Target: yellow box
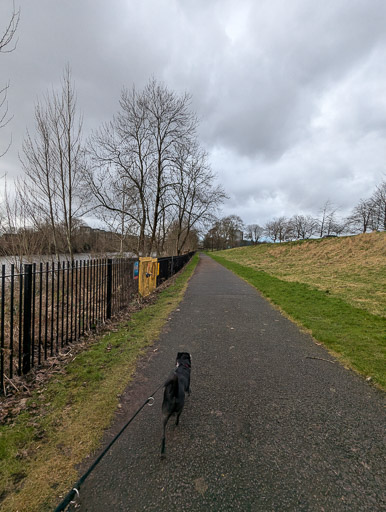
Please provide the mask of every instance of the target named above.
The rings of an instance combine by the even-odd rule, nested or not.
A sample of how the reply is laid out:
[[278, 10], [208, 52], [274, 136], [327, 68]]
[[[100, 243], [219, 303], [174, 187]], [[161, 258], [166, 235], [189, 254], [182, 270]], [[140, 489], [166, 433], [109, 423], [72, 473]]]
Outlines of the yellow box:
[[159, 266], [157, 258], [145, 257], [140, 257], [139, 260], [139, 294], [143, 296], [147, 296], [155, 290], [156, 286], [157, 276], [159, 272]]

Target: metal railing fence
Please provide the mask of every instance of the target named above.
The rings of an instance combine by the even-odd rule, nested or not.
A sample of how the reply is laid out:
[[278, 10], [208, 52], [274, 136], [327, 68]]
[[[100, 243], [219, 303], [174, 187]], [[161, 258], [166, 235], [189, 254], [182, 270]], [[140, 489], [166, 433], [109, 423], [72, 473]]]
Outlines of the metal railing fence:
[[[16, 375], [20, 376], [28, 373], [33, 367], [41, 365], [43, 361], [58, 354], [63, 347], [77, 340], [87, 332], [91, 331], [126, 307], [138, 291], [138, 275], [134, 271], [136, 259], [119, 258], [115, 259], [99, 259], [79, 260], [72, 263], [68, 262], [23, 264], [22, 272], [15, 272], [15, 265], [11, 265], [10, 272], [6, 273], [6, 265], [1, 265], [0, 286], [0, 394], [5, 394], [5, 384]], [[187, 263], [194, 253], [158, 259], [159, 271], [157, 278], [157, 286], [180, 270]]]
[[96, 259], [71, 262], [28, 264], [23, 266], [22, 272], [16, 274], [14, 264], [7, 276], [4, 264], [1, 269], [0, 316], [0, 394], [4, 391], [5, 380], [12, 379], [15, 374], [20, 375], [28, 373], [30, 369], [56, 354], [66, 345], [78, 339], [87, 332], [104, 322], [126, 306], [137, 291], [137, 283], [133, 277], [134, 259]]
[[159, 270], [157, 278], [157, 287], [164, 281], [168, 279], [180, 270], [181, 270], [186, 263], [190, 260], [194, 253], [195, 252], [190, 252], [184, 255], [176, 256], [164, 257], [158, 258]]

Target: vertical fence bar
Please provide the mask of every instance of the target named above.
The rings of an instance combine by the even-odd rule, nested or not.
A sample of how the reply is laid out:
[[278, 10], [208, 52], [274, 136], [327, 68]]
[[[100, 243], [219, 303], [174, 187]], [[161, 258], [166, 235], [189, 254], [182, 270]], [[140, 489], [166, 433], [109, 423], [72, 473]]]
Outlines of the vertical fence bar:
[[81, 291], [81, 264], [81, 259], [78, 263], [78, 318], [77, 316], [78, 322], [78, 338], [80, 338], [81, 334], [81, 300], [82, 296]]
[[105, 280], [106, 277], [104, 271], [104, 261], [102, 258], [100, 261], [100, 299], [99, 297], [100, 305], [100, 319], [102, 324], [105, 320], [105, 313], [104, 302], [105, 298], [104, 294]]
[[107, 271], [108, 273], [107, 267], [108, 269], [107, 258], [105, 261], [105, 268], [104, 272], [105, 276], [105, 287], [104, 291], [105, 297], [105, 303], [104, 307], [105, 315], [105, 321], [107, 318], [106, 314], [107, 312], [107, 280], [108, 282], [107, 275]]
[[112, 295], [112, 259], [108, 259], [107, 262], [107, 282], [106, 303], [106, 317], [108, 320], [111, 319], [111, 311], [112, 301], [111, 303]]
[[66, 344], [70, 343], [69, 342], [69, 307], [70, 301], [69, 296], [69, 292], [70, 272], [69, 274], [70, 268], [70, 264], [67, 260], [66, 277], [66, 327]]
[[105, 263], [103, 262], [106, 260], [101, 259], [100, 262], [100, 280], [101, 284], [100, 289], [100, 313], [101, 323], [104, 323], [105, 319], [105, 286], [106, 276], [104, 272]]
[[78, 311], [79, 309], [78, 318], [78, 333], [79, 337], [81, 336], [82, 322], [81, 323], [82, 315], [82, 262], [80, 259], [79, 264], [79, 304]]
[[9, 372], [11, 380], [13, 376], [13, 353], [14, 347], [13, 349], [14, 329], [14, 274], [14, 264], [11, 264], [11, 272], [10, 303], [10, 351]]
[[100, 300], [101, 322], [105, 324], [106, 318], [106, 289], [105, 291], [106, 283], [106, 276], [105, 269], [106, 265], [105, 263], [106, 259], [101, 259], [101, 287]]
[[55, 297], [55, 282], [54, 278], [55, 270], [55, 264], [56, 263], [52, 262], [51, 273], [51, 320], [50, 341], [50, 354], [51, 358], [53, 356], [54, 340], [54, 319]]
[[115, 259], [115, 269], [114, 267], [115, 273], [115, 312], [119, 311], [120, 294], [119, 277], [119, 259]]
[[114, 276], [115, 296], [115, 301], [114, 310], [115, 314], [118, 310], [119, 308], [119, 292], [118, 273], [118, 268], [119, 262], [116, 258], [114, 268]]
[[93, 327], [95, 328], [95, 303], [96, 296], [95, 292], [96, 278], [96, 265], [94, 260], [92, 267], [92, 280], [93, 284], [92, 289], [92, 319]]
[[46, 360], [48, 356], [48, 313], [49, 291], [49, 265], [47, 261], [46, 263], [45, 274], [45, 326], [44, 347], [44, 359]]
[[119, 309], [119, 292], [120, 294], [119, 285], [119, 260], [116, 259], [115, 262], [115, 311], [116, 313]]
[[89, 308], [89, 259], [86, 263], [86, 309], [86, 329], [89, 329], [89, 314], [88, 316]]
[[100, 268], [99, 259], [97, 259], [96, 262], [96, 284], [95, 288], [96, 298], [96, 324], [98, 327], [99, 321], [99, 297], [100, 283], [99, 274]]
[[32, 266], [32, 314], [31, 341], [32, 359], [31, 363], [33, 368], [35, 361], [35, 310], [36, 282], [36, 264], [35, 262]]
[[41, 339], [42, 331], [42, 301], [43, 295], [42, 280], [43, 268], [43, 264], [44, 263], [40, 262], [39, 269], [39, 310], [38, 331], [38, 365], [42, 364], [41, 363], [41, 345], [42, 337]]
[[118, 272], [119, 290], [120, 290], [119, 297], [119, 302], [118, 307], [120, 311], [122, 308], [123, 291], [122, 274], [122, 261], [120, 258], [118, 261]]
[[68, 341], [72, 342], [73, 340], [73, 299], [74, 279], [74, 262], [71, 262], [71, 294], [70, 313], [70, 340]]
[[102, 303], [103, 298], [102, 300], [103, 294], [102, 296], [103, 284], [103, 278], [102, 265], [102, 261], [100, 258], [99, 263], [99, 272], [98, 270], [99, 278], [98, 295], [99, 311], [98, 315], [100, 324], [102, 324], [103, 320]]
[[121, 308], [122, 296], [122, 292], [121, 273], [121, 261], [119, 258], [118, 263], [117, 270], [118, 288], [119, 292], [118, 297], [118, 310], [122, 309]]
[[115, 313], [115, 284], [114, 280], [115, 270], [115, 260], [112, 260], [111, 271], [111, 301], [112, 315], [114, 311]]
[[81, 288], [82, 294], [82, 315], [81, 319], [82, 331], [81, 330], [82, 334], [83, 335], [85, 331], [85, 302], [86, 304], [85, 297], [85, 270], [86, 262], [87, 261], [83, 260], [82, 270], [81, 275], [82, 273], [82, 290]]
[[65, 347], [64, 346], [64, 321], [65, 301], [65, 266], [66, 268], [65, 262], [63, 262], [62, 273], [62, 286], [61, 307], [61, 348]]
[[87, 294], [88, 298], [88, 310], [87, 314], [88, 318], [88, 328], [91, 329], [92, 323], [92, 292], [91, 294], [92, 286], [92, 261], [91, 259], [88, 263], [88, 274], [87, 278], [88, 290]]
[[117, 296], [116, 283], [116, 259], [113, 260], [112, 275], [112, 310], [115, 314], [116, 310], [116, 300]]
[[100, 281], [100, 260], [98, 259], [96, 263], [96, 323], [98, 326], [100, 319], [99, 314], [99, 301]]
[[90, 263], [90, 300], [89, 298], [90, 306], [90, 325], [92, 329], [93, 327], [94, 318], [93, 313], [93, 269], [94, 265], [92, 260]]
[[19, 325], [19, 334], [18, 361], [18, 375], [20, 376], [22, 372], [22, 313], [23, 309], [22, 305], [23, 293], [23, 276], [22, 269], [19, 271], [21, 272], [19, 276], [19, 313], [18, 317]]
[[28, 373], [31, 367], [31, 317], [32, 295], [32, 265], [28, 264], [24, 266], [25, 273], [24, 290], [24, 299], [23, 332], [23, 343], [22, 366], [22, 373], [24, 374]]
[[123, 292], [122, 272], [122, 261], [120, 258], [118, 261], [118, 272], [119, 292], [119, 306], [118, 304], [119, 312], [122, 308]]
[[59, 316], [60, 306], [60, 280], [61, 262], [59, 261], [57, 265], [57, 284], [56, 289], [57, 287], [56, 306], [56, 334], [55, 339], [56, 337], [56, 353], [60, 352], [59, 351], [59, 330], [60, 320]]
[[4, 388], [4, 371], [5, 367], [4, 363], [5, 359], [4, 357], [5, 349], [5, 324], [4, 320], [5, 316], [5, 273], [5, 265], [2, 265], [1, 284], [1, 322], [0, 345], [1, 345], [0, 350], [0, 392], [3, 392]]
[[77, 339], [77, 324], [78, 304], [78, 261], [76, 261], [75, 264], [75, 298], [74, 319], [74, 341], [78, 340]]

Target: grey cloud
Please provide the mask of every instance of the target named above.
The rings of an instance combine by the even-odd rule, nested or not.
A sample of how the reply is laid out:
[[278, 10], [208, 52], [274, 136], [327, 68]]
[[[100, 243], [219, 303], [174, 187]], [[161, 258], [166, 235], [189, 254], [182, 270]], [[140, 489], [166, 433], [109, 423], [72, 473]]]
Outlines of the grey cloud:
[[[372, 189], [382, 177], [385, 162], [386, 106], [384, 95], [386, 84], [385, 58], [386, 54], [386, 3], [382, 0], [324, 0], [321, 4], [304, 0], [241, 0], [132, 1], [76, 0], [20, 0], [22, 11], [18, 48], [14, 53], [0, 56], [1, 81], [10, 80], [9, 107], [14, 116], [10, 125], [0, 132], [0, 137], [6, 140], [12, 130], [14, 143], [7, 155], [0, 160], [0, 174], [7, 172], [12, 176], [19, 172], [18, 154], [26, 127], [32, 128], [34, 103], [46, 90], [59, 83], [64, 65], [70, 63], [77, 89], [79, 107], [84, 116], [85, 135], [115, 114], [122, 86], [141, 88], [152, 75], [163, 80], [171, 89], [191, 92], [193, 106], [201, 120], [200, 136], [211, 157], [213, 167], [231, 198], [224, 208], [224, 213], [243, 213], [246, 222], [257, 222], [270, 216], [296, 213], [297, 208], [307, 213], [317, 209], [322, 201], [331, 197], [345, 209]], [[0, 6], [0, 20], [6, 19], [12, 5], [12, 1], [4, 0]]]

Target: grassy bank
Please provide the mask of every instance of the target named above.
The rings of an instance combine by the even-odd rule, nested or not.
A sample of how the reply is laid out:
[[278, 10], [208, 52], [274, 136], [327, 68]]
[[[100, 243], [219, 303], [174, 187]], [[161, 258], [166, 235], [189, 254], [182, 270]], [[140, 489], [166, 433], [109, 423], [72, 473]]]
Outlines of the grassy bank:
[[345, 237], [311, 240], [279, 244], [263, 244], [251, 247], [243, 247], [217, 253], [226, 259], [257, 270], [261, 270], [284, 281], [304, 283], [333, 296], [338, 297], [357, 308], [363, 309], [375, 315], [386, 316], [386, 232], [365, 234], [352, 237]]
[[[310, 331], [314, 338], [321, 342], [345, 364], [367, 377], [371, 377], [373, 381], [381, 388], [386, 389], [386, 374], [385, 370], [386, 354], [385, 334], [386, 330], [386, 319], [382, 316], [371, 313], [362, 308], [357, 307], [335, 294], [323, 289], [318, 281], [318, 287], [304, 282], [291, 281], [279, 278], [263, 270], [257, 270], [255, 265], [247, 265], [242, 258], [243, 264], [237, 263], [237, 251], [224, 251], [220, 253], [210, 254], [213, 258], [257, 288], [260, 292], [278, 306], [296, 322]], [[284, 267], [288, 264], [282, 255], [282, 263]]]
[[79, 355], [69, 364], [64, 375], [57, 376], [44, 388], [35, 393], [29, 401], [27, 409], [18, 416], [11, 425], [1, 426], [0, 431], [0, 510], [6, 512], [40, 512], [51, 510], [57, 505], [59, 495], [66, 493], [78, 477], [75, 466], [99, 446], [104, 431], [111, 423], [119, 401], [118, 395], [122, 392], [130, 381], [136, 366], [137, 359], [158, 336], [168, 317], [182, 299], [189, 279], [193, 272], [198, 260], [197, 254], [171, 286], [161, 291], [155, 303], [133, 314], [129, 321], [119, 326], [117, 330], [104, 336], [87, 350]]

